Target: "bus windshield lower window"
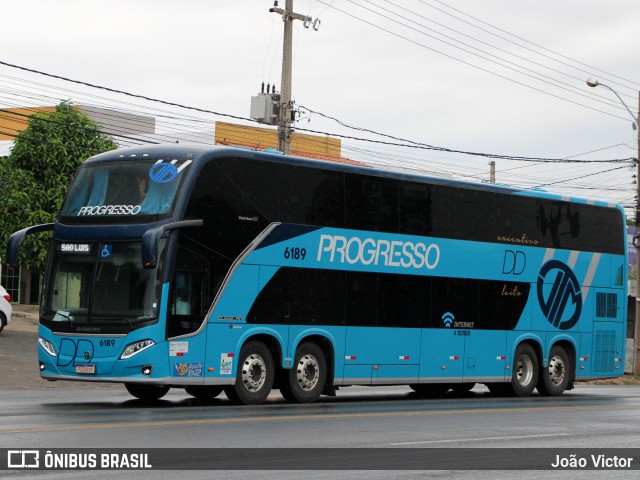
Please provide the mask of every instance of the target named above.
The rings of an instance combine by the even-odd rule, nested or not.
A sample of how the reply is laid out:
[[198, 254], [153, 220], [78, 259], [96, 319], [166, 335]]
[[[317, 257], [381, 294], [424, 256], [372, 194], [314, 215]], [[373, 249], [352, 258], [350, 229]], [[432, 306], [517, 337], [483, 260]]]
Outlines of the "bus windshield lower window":
[[[153, 269], [143, 269], [141, 262], [140, 243], [121, 242], [119, 243], [83, 244], [59, 243], [54, 244], [51, 261], [46, 275], [41, 314], [43, 321], [68, 326], [90, 325], [95, 326], [118, 326], [131, 327], [137, 323], [152, 320], [157, 317], [159, 308], [160, 274], [161, 268]], [[163, 241], [160, 250], [164, 249]]]

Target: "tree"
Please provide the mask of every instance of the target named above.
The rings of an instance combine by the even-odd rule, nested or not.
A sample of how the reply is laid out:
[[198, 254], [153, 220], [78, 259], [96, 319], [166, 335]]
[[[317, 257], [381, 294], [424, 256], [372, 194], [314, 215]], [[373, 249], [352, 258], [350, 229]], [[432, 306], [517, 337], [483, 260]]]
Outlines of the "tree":
[[[28, 226], [54, 222], [69, 183], [80, 164], [90, 156], [117, 148], [116, 144], [109, 136], [102, 133], [94, 121], [71, 104], [64, 102], [56, 106], [55, 111], [48, 113], [38, 113], [30, 117], [27, 128], [18, 135], [10, 154], [0, 165], [0, 204], [2, 208], [0, 218], [0, 237], [3, 247], [11, 233]], [[28, 237], [21, 249], [20, 263], [33, 271], [42, 271], [47, 253], [50, 233], [43, 233]]]

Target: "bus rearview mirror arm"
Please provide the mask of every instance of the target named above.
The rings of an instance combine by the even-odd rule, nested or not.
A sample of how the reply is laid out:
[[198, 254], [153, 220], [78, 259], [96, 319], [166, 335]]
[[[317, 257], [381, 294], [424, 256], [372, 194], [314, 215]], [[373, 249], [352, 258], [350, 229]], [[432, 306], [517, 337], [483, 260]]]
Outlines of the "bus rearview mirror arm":
[[178, 221], [162, 225], [158, 227], [146, 231], [142, 238], [141, 255], [143, 268], [148, 269], [152, 269], [157, 266], [158, 258], [158, 245], [161, 237], [168, 231], [182, 228], [197, 227], [202, 226], [204, 220], [201, 219], [197, 220], [192, 220]]
[[36, 233], [53, 230], [54, 226], [54, 223], [49, 223], [28, 227], [13, 233], [9, 238], [7, 242], [7, 250], [6, 265], [13, 268], [18, 268], [19, 254], [20, 247], [26, 237], [27, 236]]

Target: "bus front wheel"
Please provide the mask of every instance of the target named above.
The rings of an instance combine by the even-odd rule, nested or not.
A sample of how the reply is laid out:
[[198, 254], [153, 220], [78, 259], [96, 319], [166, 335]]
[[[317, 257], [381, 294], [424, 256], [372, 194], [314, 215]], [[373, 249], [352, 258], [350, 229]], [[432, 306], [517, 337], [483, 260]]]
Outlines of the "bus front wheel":
[[556, 396], [561, 395], [566, 389], [569, 383], [571, 374], [570, 371], [570, 362], [567, 354], [563, 347], [555, 345], [550, 351], [548, 367], [543, 368], [537, 385], [537, 389], [541, 395], [550, 396]]
[[125, 387], [132, 396], [144, 401], [155, 401], [160, 399], [168, 392], [170, 388], [169, 386], [165, 386], [136, 383], [125, 383]]
[[241, 350], [237, 369], [235, 385], [231, 386], [225, 387], [224, 391], [228, 398], [234, 403], [241, 403], [247, 405], [254, 405], [262, 403], [268, 396], [274, 383], [275, 371], [274, 363], [271, 351], [262, 343], [255, 340], [244, 345]]
[[283, 396], [287, 401], [303, 403], [313, 403], [319, 398], [325, 386], [327, 374], [326, 359], [321, 349], [314, 343], [303, 343], [297, 348], [293, 368], [289, 370], [287, 375], [280, 389]]

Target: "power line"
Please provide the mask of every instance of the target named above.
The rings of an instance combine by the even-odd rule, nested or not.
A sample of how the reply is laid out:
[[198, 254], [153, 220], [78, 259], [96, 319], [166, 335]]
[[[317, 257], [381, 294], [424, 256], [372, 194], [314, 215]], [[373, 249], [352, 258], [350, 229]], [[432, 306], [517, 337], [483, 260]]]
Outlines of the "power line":
[[597, 175], [608, 172], [625, 168], [625, 166], [621, 166], [617, 167], [614, 167], [610, 169], [599, 172], [592, 173], [574, 177], [574, 178], [556, 181], [557, 182], [552, 182], [544, 184], [537, 185], [537, 187], [541, 187], [553, 185], [560, 183], [564, 183], [566, 182]]
[[[300, 128], [295, 129], [301, 132], [307, 132], [319, 134], [324, 136], [328, 135], [346, 140], [352, 140], [358, 142], [367, 142], [376, 145], [386, 145], [394, 148], [398, 147], [405, 148], [415, 148], [421, 150], [429, 150], [446, 154], [463, 155], [492, 155], [478, 152], [467, 152], [460, 150], [448, 149], [419, 143], [367, 129], [359, 129], [375, 135], [386, 135], [390, 139], [396, 139], [392, 142], [376, 140], [354, 136], [343, 135], [308, 129]], [[474, 179], [487, 174], [474, 173], [470, 174], [469, 169], [461, 166], [458, 161], [455, 163], [448, 163], [446, 167], [434, 170], [430, 173], [442, 176], [446, 175], [451, 177], [451, 171], [458, 171], [452, 175], [462, 178]], [[178, 116], [159, 109], [144, 106], [143, 108], [159, 112], [158, 116], [162, 118], [168, 122], [182, 125], [182, 122], [188, 122], [192, 125], [210, 124], [207, 121], [197, 118], [197, 116]], [[365, 153], [366, 158], [363, 161], [380, 165], [397, 168], [399, 165], [392, 160], [398, 156], [391, 156], [380, 153], [373, 154]], [[562, 160], [562, 163], [574, 163], [578, 164], [595, 163], [615, 163], [622, 162], [631, 163], [634, 159], [616, 159], [595, 161], [583, 160], [570, 162], [566, 162], [568, 156], [562, 159], [542, 159], [549, 163], [553, 163], [558, 164], [557, 160]], [[499, 156], [496, 157], [508, 161], [526, 161], [536, 165], [540, 163], [540, 159], [533, 157]], [[426, 163], [422, 158], [409, 165], [412, 169], [424, 172], [430, 168], [427, 163], [434, 163], [430, 160]], [[154, 136], [149, 136], [131, 137], [127, 142], [131, 144], [138, 144], [144, 142], [149, 143], [153, 142]], [[214, 114], [218, 113], [205, 110], [186, 106], [174, 105], [178, 108], [194, 111], [198, 113]], [[532, 180], [521, 179], [516, 183], [525, 184], [536, 185], [540, 184], [539, 177], [537, 181], [534, 181], [532, 176]], [[310, 145], [316, 143], [324, 142], [324, 137], [314, 137], [305, 141]], [[567, 184], [583, 176], [579, 176], [556, 182], [552, 182], [552, 186], [562, 183]], [[117, 110], [139, 113], [140, 106], [136, 104], [133, 108], [124, 109], [120, 108]], [[146, 101], [155, 102], [141, 95], [128, 94], [130, 97], [140, 99]], [[358, 129], [339, 120], [325, 115], [327, 118], [331, 118], [347, 128], [351, 128]], [[203, 143], [213, 143], [213, 137], [208, 138], [203, 136], [202, 139]], [[104, 103], [105, 99], [92, 94], [87, 97], [95, 98]], [[589, 185], [581, 186], [576, 185], [572, 188], [591, 188]], [[597, 172], [588, 174], [587, 176], [596, 175], [600, 173], [607, 173], [606, 172]], [[348, 144], [344, 142], [344, 149], [349, 150]], [[171, 137], [164, 133], [164, 138], [179, 138], [177, 137]], [[96, 86], [89, 86], [93, 89], [99, 89], [102, 87]], [[120, 100], [115, 100], [119, 105], [124, 103]], [[170, 102], [159, 101], [165, 105], [170, 104]], [[83, 85], [91, 85], [84, 82], [77, 82]], [[242, 139], [238, 138], [238, 144], [242, 144]], [[476, 167], [472, 167], [475, 171], [480, 172]], [[187, 123], [184, 123], [183, 129], [187, 127]], [[234, 144], [233, 137], [229, 141]], [[71, 93], [77, 94], [78, 92], [71, 91]], [[113, 89], [105, 89], [109, 92]], [[580, 156], [587, 153], [575, 155]], [[40, 73], [36, 71], [30, 73]], [[402, 163], [407, 163], [404, 159]], [[46, 86], [48, 89], [53, 87]], [[63, 79], [63, 77], [54, 76]], [[72, 82], [72, 80], [65, 80]], [[156, 134], [155, 137], [160, 136]]]
[[[306, 107], [301, 107], [309, 111], [336, 121], [344, 126], [358, 130], [365, 131], [401, 142], [406, 142], [406, 144], [401, 144], [337, 134], [298, 127], [296, 130], [348, 139], [380, 144], [439, 151], [491, 158], [525, 161], [566, 162], [566, 160], [540, 157], [531, 157], [495, 154], [460, 150], [426, 144], [400, 138], [374, 131], [350, 126], [336, 119], [312, 110]], [[0, 64], [13, 68], [94, 88], [131, 97], [198, 112], [204, 113], [256, 123], [254, 120], [238, 116], [166, 101], [142, 95], [93, 84], [16, 65], [0, 60]], [[598, 162], [605, 163], [629, 162], [634, 158], [625, 158], [623, 159], [597, 160], [590, 161], [582, 160], [575, 162], [584, 163]]]
[[[537, 70], [532, 69], [498, 56], [438, 31], [377, 4], [370, 0], [361, 0], [380, 9], [452, 41], [492, 57], [488, 58], [451, 43], [392, 19], [359, 4], [353, 0], [347, 1], [391, 21], [453, 47], [483, 59], [532, 78], [584, 97], [589, 98], [617, 109], [624, 109], [618, 103], [605, 96], [589, 90], [579, 89], [573, 85], [541, 73]], [[584, 79], [573, 76], [553, 68], [518, 55], [454, 29], [392, 2], [388, 0], [384, 0], [389, 4], [412, 15], [423, 19], [484, 45], [495, 49], [504, 54], [510, 55], [535, 65], [569, 77], [582, 83]], [[522, 69], [530, 73], [526, 73], [518, 69]], [[508, 65], [501, 63], [505, 61]], [[557, 82], [558, 85], [550, 82]]]
[[[429, 46], [376, 24], [347, 12], [334, 6], [329, 7], [347, 16], [401, 39], [471, 67], [485, 72], [511, 82], [555, 98], [610, 116], [627, 121], [627, 118], [607, 112], [561, 96], [509, 77], [467, 61]], [[543, 82], [550, 83], [522, 72], [518, 72]], [[320, 3], [329, 6], [329, 4], [322, 0], [316, 0]], [[499, 64], [516, 72], [518, 70]], [[394, 21], [396, 24], [401, 22]], [[480, 56], [480, 58], [488, 59]], [[476, 56], [479, 55], [471, 53]]]
[[[386, 134], [365, 128], [350, 125], [336, 118], [311, 109], [309, 107], [301, 106], [299, 107], [309, 112], [334, 121], [347, 128], [359, 131], [370, 133], [401, 142], [405, 142], [411, 145], [403, 145], [419, 148], [444, 152], [478, 156], [495, 159], [499, 159], [548, 163], [629, 163], [635, 160], [633, 157], [604, 160], [573, 160], [566, 158], [527, 157], [523, 156], [506, 155], [466, 151], [435, 146], [409, 140]], [[345, 138], [357, 139], [357, 137], [350, 137], [342, 136]], [[298, 128], [298, 130], [309, 131], [313, 131]], [[390, 145], [402, 146], [396, 143]], [[391, 144], [386, 142], [380, 142], [378, 143]]]
[[[605, 71], [572, 58], [524, 38], [482, 20], [444, 3], [439, 0], [432, 0], [438, 3], [465, 16], [475, 20], [494, 29], [534, 46], [558, 56], [589, 68], [606, 74], [632, 84], [637, 88], [640, 87], [639, 83], [635, 82]], [[587, 74], [592, 72], [573, 66], [542, 53], [501, 36], [474, 24], [434, 6], [423, 0], [417, 0], [421, 3], [459, 20], [485, 32], [511, 43], [512, 43], [551, 60], [558, 62]], [[607, 81], [613, 83], [624, 88], [632, 88], [611, 80]]]

